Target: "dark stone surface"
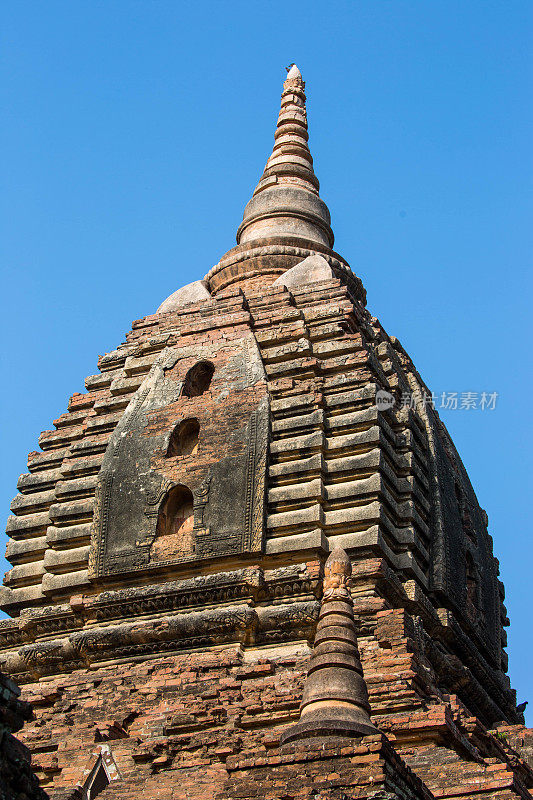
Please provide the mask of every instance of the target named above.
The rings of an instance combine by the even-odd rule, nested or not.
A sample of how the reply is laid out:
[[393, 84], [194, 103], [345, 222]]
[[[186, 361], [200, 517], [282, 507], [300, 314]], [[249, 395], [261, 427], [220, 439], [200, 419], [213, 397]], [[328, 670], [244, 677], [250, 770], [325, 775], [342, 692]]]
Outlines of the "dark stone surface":
[[31, 769], [31, 759], [29, 749], [11, 734], [18, 732], [23, 727], [24, 723], [32, 718], [32, 710], [30, 704], [19, 699], [20, 691], [14, 682], [5, 675], [0, 672], [0, 800], [46, 800], [46, 795], [39, 786], [38, 781]]
[[[500, 602], [497, 572], [497, 563], [492, 553], [492, 543], [486, 529], [486, 523], [461, 460], [443, 423], [431, 416], [430, 421], [435, 450], [436, 485], [434, 491], [437, 496], [434, 500], [438, 513], [434, 514], [435, 523], [430, 564], [431, 589], [440, 594], [463, 619], [469, 629], [469, 633], [483, 644], [485, 655], [498, 668], [501, 664], [501, 625]], [[474, 586], [468, 586], [467, 562], [474, 564]]]

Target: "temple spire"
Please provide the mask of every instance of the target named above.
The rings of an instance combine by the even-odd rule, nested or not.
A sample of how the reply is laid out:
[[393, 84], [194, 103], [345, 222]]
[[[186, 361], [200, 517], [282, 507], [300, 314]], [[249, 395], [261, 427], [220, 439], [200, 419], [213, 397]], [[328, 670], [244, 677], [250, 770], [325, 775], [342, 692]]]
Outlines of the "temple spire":
[[290, 237], [332, 248], [334, 239], [330, 224], [330, 216], [327, 207], [319, 197], [319, 183], [314, 173], [312, 157], [308, 145], [308, 136], [305, 85], [298, 67], [294, 64], [289, 69], [283, 88], [273, 150], [251, 200], [245, 208], [243, 219], [237, 233], [238, 244], [274, 237]]
[[254, 192], [254, 196], [272, 183], [269, 179], [276, 175], [278, 185], [285, 183], [300, 186], [318, 195], [319, 183], [313, 171], [313, 160], [308, 145], [308, 134], [305, 85], [298, 67], [293, 64], [288, 72], [281, 98], [281, 106], [278, 118], [273, 151], [267, 162], [263, 175]]
[[281, 97], [281, 106], [277, 122], [273, 150], [250, 200], [244, 210], [243, 218], [236, 235], [237, 245], [226, 252], [205, 276], [206, 289], [214, 296], [234, 283], [246, 290], [255, 290], [271, 284], [281, 275], [310, 256], [319, 256], [327, 262], [333, 275], [351, 283], [354, 294], [364, 300], [364, 290], [344, 259], [332, 250], [334, 241], [329, 211], [319, 194], [319, 183], [313, 171], [313, 161], [308, 144], [308, 137], [305, 84], [297, 66], [292, 64], [288, 70]]

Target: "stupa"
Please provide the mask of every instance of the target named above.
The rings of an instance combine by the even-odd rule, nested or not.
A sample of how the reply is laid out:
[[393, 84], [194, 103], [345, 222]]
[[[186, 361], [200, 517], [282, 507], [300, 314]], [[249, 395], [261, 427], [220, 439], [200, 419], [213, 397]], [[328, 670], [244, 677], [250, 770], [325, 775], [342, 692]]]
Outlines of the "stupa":
[[336, 253], [329, 211], [321, 197], [308, 144], [305, 84], [295, 64], [284, 82], [273, 150], [237, 230], [237, 244], [202, 278], [173, 292], [154, 313], [134, 322], [123, 343], [98, 360], [98, 368], [30, 454], [8, 522], [10, 571], [5, 576], [0, 602], [11, 618], [0, 622], [0, 669], [19, 685], [34, 714], [17, 735], [31, 753], [33, 769], [51, 800], [166, 798], [185, 800], [249, 798], [337, 800], [352, 798], [528, 798], [533, 784], [531, 731], [525, 728], [507, 674], [504, 594], [484, 513], [446, 428], [427, 399], [431, 394], [403, 347], [366, 308], [365, 289], [344, 258]]

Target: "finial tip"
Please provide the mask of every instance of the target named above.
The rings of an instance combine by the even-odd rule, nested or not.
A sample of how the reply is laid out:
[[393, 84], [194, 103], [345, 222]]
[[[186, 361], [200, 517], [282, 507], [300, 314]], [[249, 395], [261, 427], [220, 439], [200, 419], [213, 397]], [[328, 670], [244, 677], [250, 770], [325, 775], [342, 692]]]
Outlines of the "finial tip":
[[333, 548], [330, 552], [329, 556], [326, 563], [331, 563], [336, 562], [350, 564], [351, 560], [346, 552], [341, 546], [337, 544]]
[[286, 69], [288, 74], [287, 79], [293, 79], [302, 78], [301, 73], [295, 63], [291, 63]]

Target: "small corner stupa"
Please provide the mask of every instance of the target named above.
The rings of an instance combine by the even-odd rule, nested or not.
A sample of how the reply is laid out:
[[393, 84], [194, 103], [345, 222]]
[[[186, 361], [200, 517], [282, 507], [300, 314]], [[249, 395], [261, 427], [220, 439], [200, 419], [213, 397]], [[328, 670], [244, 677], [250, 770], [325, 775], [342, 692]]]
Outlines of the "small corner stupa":
[[305, 83], [293, 64], [284, 82], [273, 150], [239, 224], [236, 244], [211, 269], [136, 320], [122, 343], [98, 359], [97, 368], [30, 452], [7, 523], [9, 562], [0, 600], [10, 618], [0, 621], [0, 669], [23, 689], [20, 706], [13, 683], [5, 683], [4, 729], [16, 730], [20, 708], [27, 719], [16, 739], [4, 733], [4, 775], [14, 762], [25, 763], [26, 789], [0, 790], [1, 797], [58, 800], [152, 797], [186, 800], [257, 798], [296, 800], [476, 798], [531, 798], [533, 733], [526, 728], [507, 674], [504, 592], [488, 528], [489, 522], [444, 424], [426, 399], [431, 394], [404, 348], [367, 309], [363, 283], [335, 250], [329, 210], [321, 198], [308, 143]]
[[371, 721], [367, 690], [357, 647], [357, 636], [355, 627], [350, 582], [352, 571], [351, 560], [343, 549], [337, 545], [329, 555], [324, 570], [322, 602], [301, 705], [301, 718], [299, 722], [285, 731], [281, 738], [282, 745], [299, 739], [336, 737], [350, 739], [358, 736], [379, 733]]

